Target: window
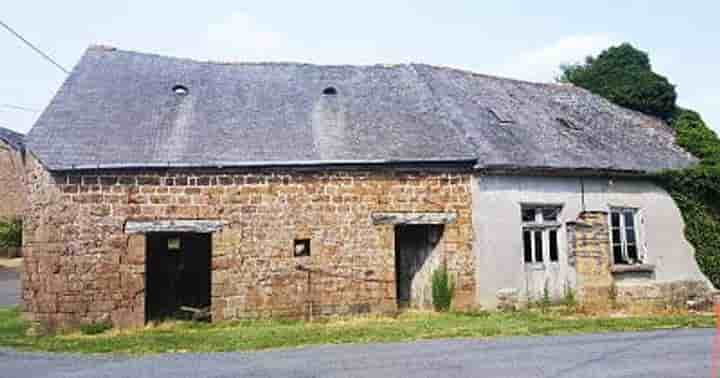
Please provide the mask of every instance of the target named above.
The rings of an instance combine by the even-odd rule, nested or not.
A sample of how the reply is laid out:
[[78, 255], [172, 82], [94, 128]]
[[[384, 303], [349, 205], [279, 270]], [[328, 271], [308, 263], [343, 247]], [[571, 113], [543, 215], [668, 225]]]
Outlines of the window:
[[558, 261], [558, 253], [557, 230], [550, 230], [548, 231], [549, 235], [549, 255], [550, 261]]
[[559, 257], [558, 230], [560, 226], [558, 218], [561, 210], [561, 206], [543, 205], [523, 205], [521, 208], [521, 218], [523, 225], [523, 248], [524, 262], [528, 263], [559, 262]]
[[296, 239], [294, 242], [294, 256], [297, 257], [303, 257], [310, 256], [310, 239]]
[[637, 264], [642, 262], [638, 252], [638, 230], [637, 225], [638, 213], [637, 209], [629, 208], [612, 208], [610, 214], [610, 223], [611, 229], [610, 233], [613, 256], [613, 260], [615, 264]]
[[337, 95], [337, 89], [333, 87], [328, 87], [324, 89], [322, 93], [324, 94], [322, 95]]

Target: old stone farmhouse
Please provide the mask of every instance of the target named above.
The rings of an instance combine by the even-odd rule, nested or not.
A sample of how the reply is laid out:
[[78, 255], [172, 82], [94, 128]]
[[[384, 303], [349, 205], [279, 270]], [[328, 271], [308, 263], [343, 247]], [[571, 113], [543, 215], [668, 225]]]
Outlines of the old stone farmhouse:
[[669, 195], [651, 181], [651, 173], [695, 164], [695, 159], [675, 144], [673, 133], [664, 122], [617, 106], [574, 86], [530, 83], [426, 65], [324, 66], [288, 63], [210, 63], [91, 46], [29, 134], [28, 176], [31, 208], [25, 227], [24, 311], [36, 320], [54, 328], [107, 319], [122, 327], [174, 315], [180, 307], [209, 308], [213, 321], [258, 316], [302, 317], [346, 313], [391, 312], [403, 306], [424, 307], [431, 305], [430, 273], [444, 262], [457, 282], [453, 306], [459, 310], [490, 309], [535, 300], [546, 290], [556, 299], [573, 289], [582, 300], [606, 299], [614, 281], [620, 300], [660, 300], [679, 293], [689, 298], [713, 289], [696, 265], [693, 248], [684, 238], [682, 217]]

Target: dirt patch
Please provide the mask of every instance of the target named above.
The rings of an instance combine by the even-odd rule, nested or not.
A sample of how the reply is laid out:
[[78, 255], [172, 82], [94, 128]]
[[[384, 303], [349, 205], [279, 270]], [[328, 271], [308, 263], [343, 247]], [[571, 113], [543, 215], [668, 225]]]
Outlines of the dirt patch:
[[0, 258], [0, 269], [7, 269], [18, 270], [20, 267], [22, 263], [22, 258], [14, 258], [10, 259], [4, 258]]

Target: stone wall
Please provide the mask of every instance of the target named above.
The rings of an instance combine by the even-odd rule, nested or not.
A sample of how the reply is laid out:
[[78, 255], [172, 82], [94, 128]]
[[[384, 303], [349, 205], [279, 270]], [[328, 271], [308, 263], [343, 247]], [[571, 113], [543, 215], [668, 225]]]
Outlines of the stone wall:
[[579, 299], [584, 302], [607, 302], [613, 280], [610, 270], [610, 248], [608, 220], [607, 213], [598, 211], [592, 212], [583, 212], [579, 214], [577, 221], [568, 223], [569, 263], [575, 267], [577, 274], [576, 288]]
[[0, 139], [0, 218], [17, 217], [22, 216], [27, 206], [27, 191], [25, 187], [24, 176], [23, 158], [20, 152], [12, 148]]
[[[108, 318], [118, 325], [139, 325], [144, 321], [144, 283], [145, 239], [143, 235], [128, 235], [123, 231], [127, 220], [203, 219], [224, 221], [224, 228], [212, 235], [212, 320], [270, 316], [305, 317], [311, 307], [314, 314], [395, 311], [394, 226], [390, 224], [375, 225], [370, 218], [374, 212], [446, 212], [458, 215], [454, 223], [446, 225], [441, 242], [443, 257], [458, 282], [454, 304], [460, 310], [473, 308], [475, 287], [473, 258], [471, 251], [472, 236], [469, 173], [459, 171], [413, 171], [387, 168], [368, 170], [239, 170], [97, 173], [50, 175], [33, 159], [29, 159], [31, 211], [25, 226], [25, 274], [23, 280], [24, 310], [34, 319], [52, 328], [69, 326]], [[311, 238], [311, 257], [293, 257], [293, 240]]]

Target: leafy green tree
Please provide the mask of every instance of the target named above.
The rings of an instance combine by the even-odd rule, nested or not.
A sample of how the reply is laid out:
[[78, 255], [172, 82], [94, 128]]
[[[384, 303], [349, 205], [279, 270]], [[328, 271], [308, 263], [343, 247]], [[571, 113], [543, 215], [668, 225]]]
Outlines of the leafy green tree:
[[567, 82], [586, 89], [607, 99], [619, 105], [668, 120], [673, 115], [677, 95], [674, 86], [664, 77], [652, 71], [652, 67], [647, 53], [639, 50], [626, 42], [618, 46], [608, 48], [596, 57], [587, 57], [583, 64], [561, 65], [562, 75], [557, 79], [562, 82]]

